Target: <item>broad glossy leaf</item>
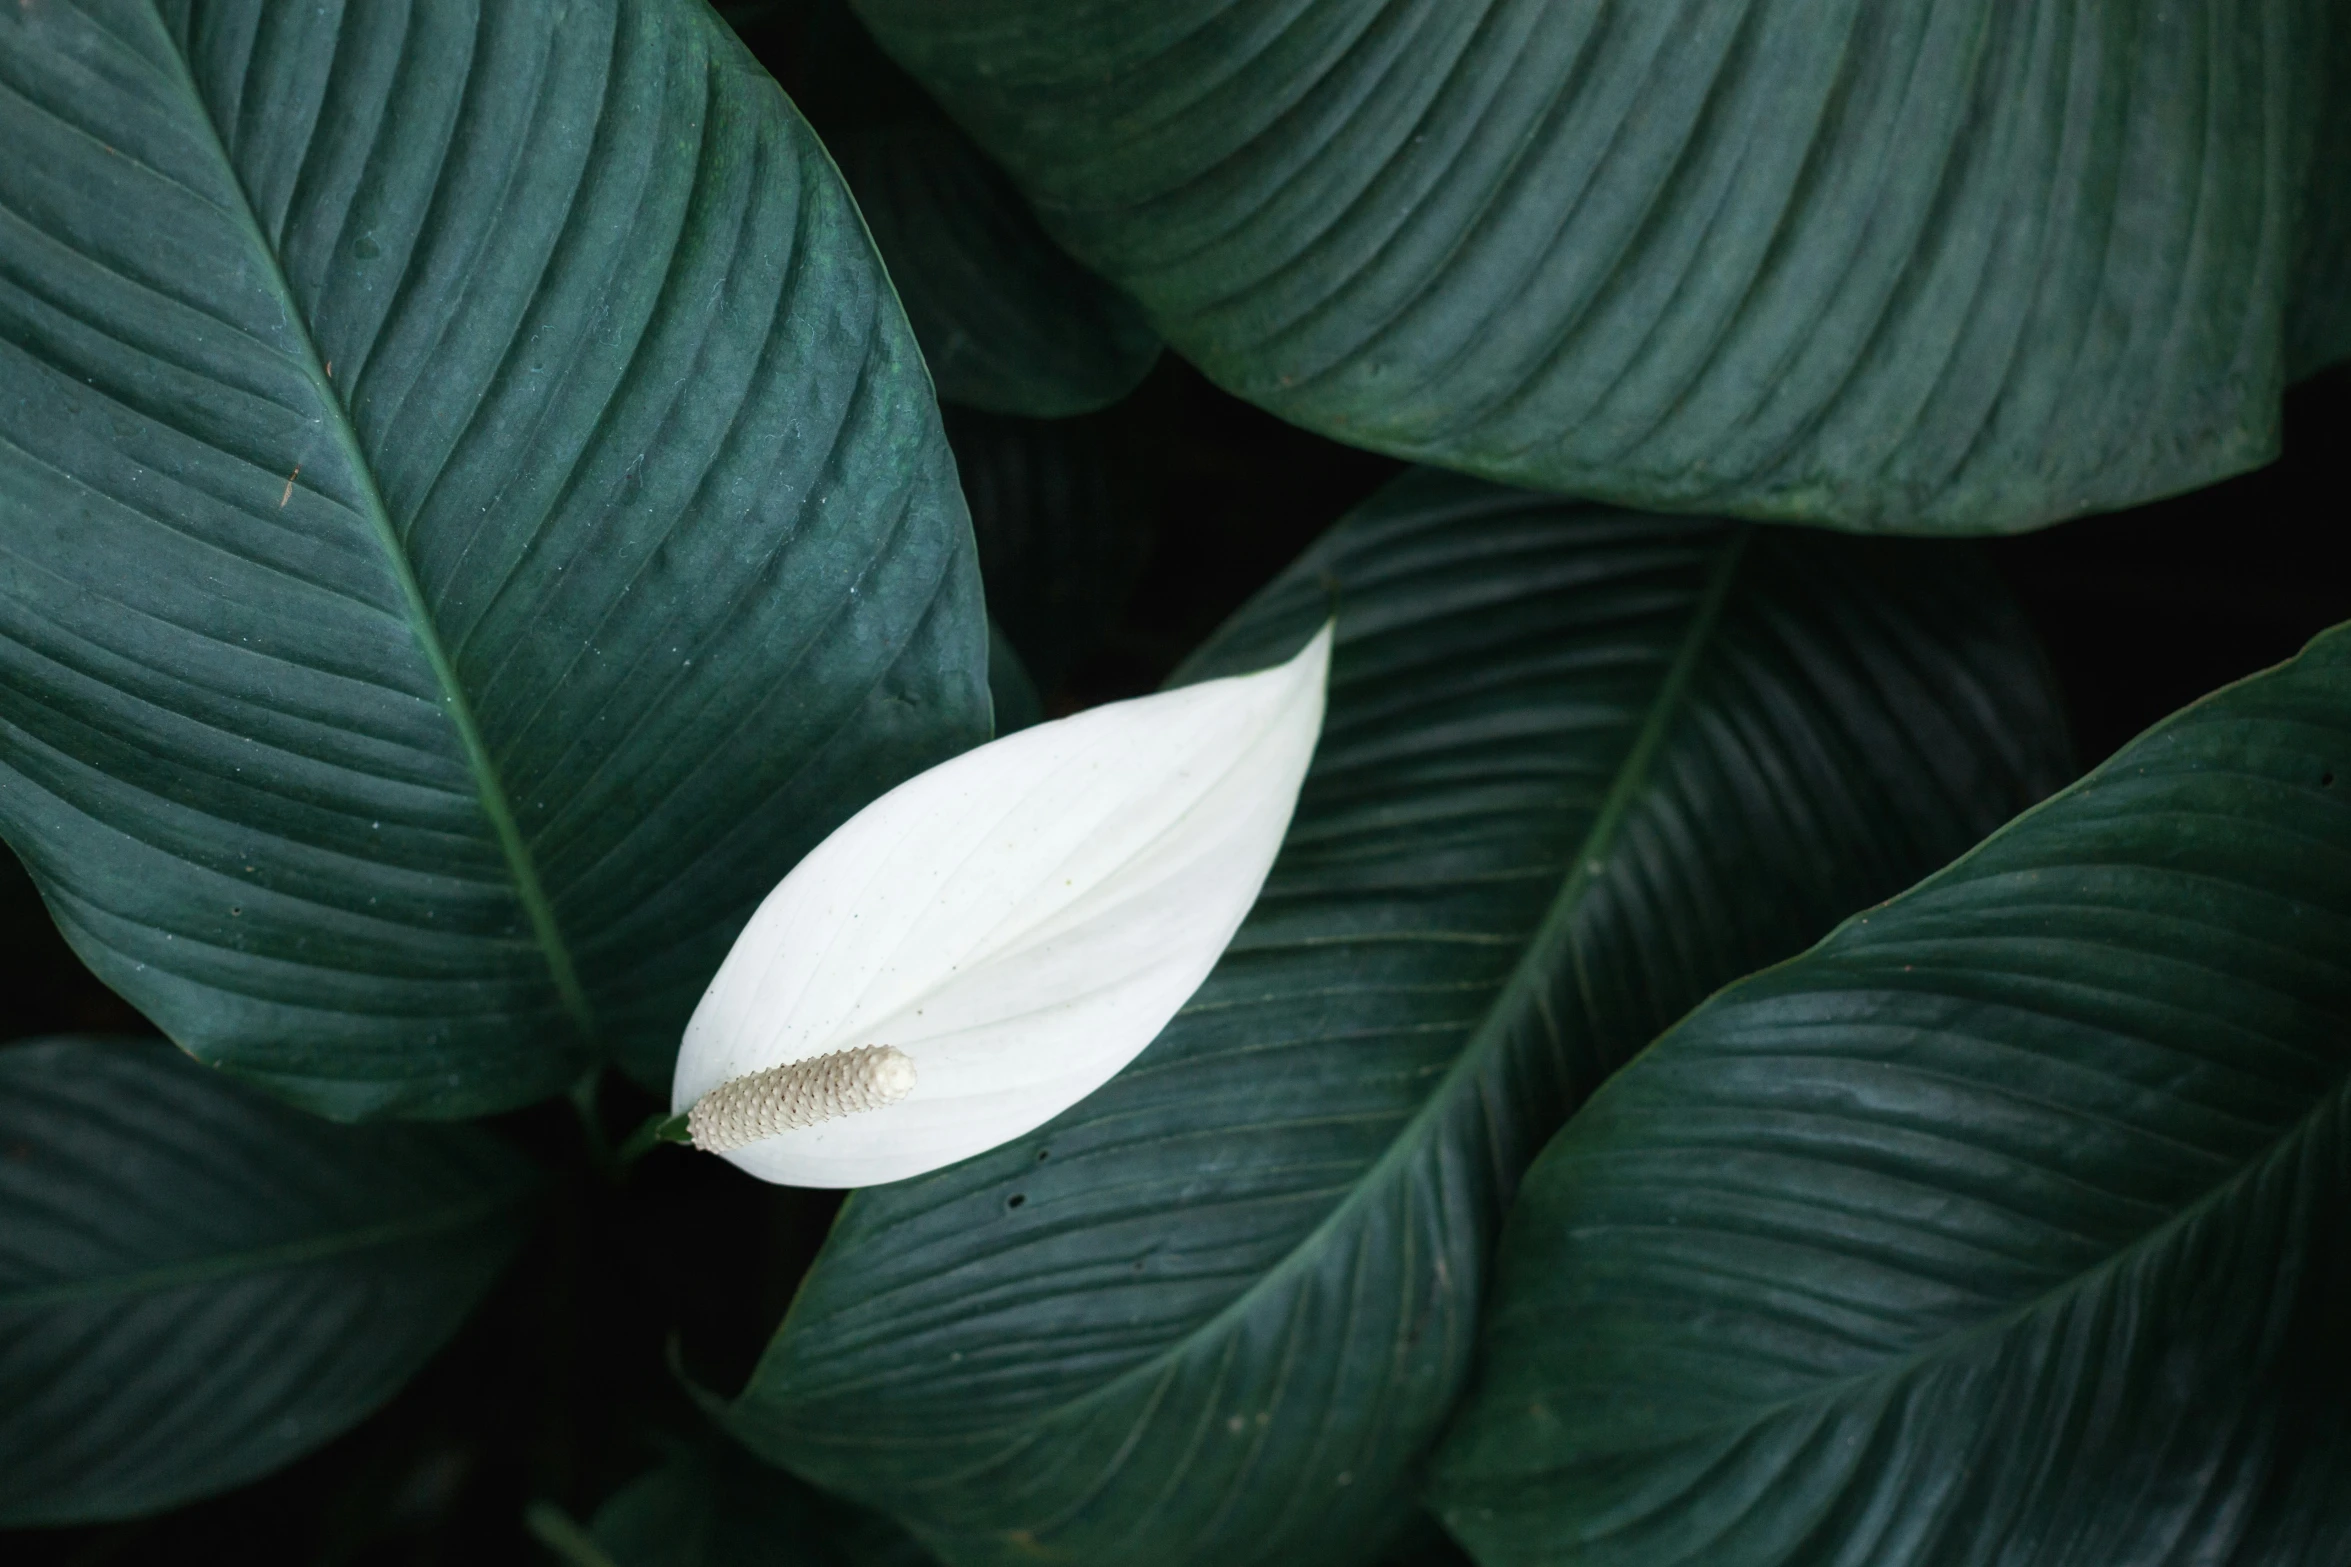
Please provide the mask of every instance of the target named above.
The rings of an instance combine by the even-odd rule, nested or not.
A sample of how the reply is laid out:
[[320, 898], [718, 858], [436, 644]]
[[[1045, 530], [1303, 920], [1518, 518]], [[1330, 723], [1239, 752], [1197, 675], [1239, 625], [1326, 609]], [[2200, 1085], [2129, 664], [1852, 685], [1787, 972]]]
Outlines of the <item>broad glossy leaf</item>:
[[389, 1398], [449, 1336], [491, 1282], [519, 1239], [533, 1179], [528, 1166], [470, 1128], [339, 1126], [290, 1110], [157, 1042], [63, 1038], [0, 1049], [0, 1528], [85, 1521], [153, 1511], [242, 1484], [329, 1440]]
[[1542, 1154], [1509, 1221], [1475, 1395], [1442, 1448], [1436, 1491], [1448, 1523], [1486, 1564], [1961, 1567], [1995, 1563], [2314, 1564], [2351, 1556], [2351, 631], [2351, 627], [2182, 712], [1918, 888], [1851, 921], [1809, 953], [1720, 994], [1621, 1073]]
[[1155, 362], [1161, 346], [1138, 305], [1054, 244], [1012, 182], [882, 53], [842, 0], [789, 0], [729, 17], [815, 125], [847, 178], [899, 293], [942, 398], [971, 407], [1025, 417], [1060, 418], [1107, 406], [1129, 393]]
[[685, 0], [595, 0], [571, 6], [319, 5], [91, 0], [0, 8], [0, 560], [0, 822], [80, 954], [188, 1049], [331, 1115], [476, 1113], [548, 1094], [602, 1056], [663, 1083], [685, 1015], [755, 901], [794, 860], [869, 797], [986, 734], [985, 631], [964, 508], [914, 344], [832, 166], [775, 87], [705, 6]]
[[758, 1450], [847, 1495], [894, 1512], [950, 1562], [1353, 1564], [1369, 1559], [1410, 1503], [1410, 1475], [1466, 1377], [1488, 1248], [1521, 1170], [1576, 1100], [1688, 1005], [1959, 850], [2060, 780], [2063, 751], [2050, 692], [2014, 611], [1964, 546], [1880, 543], [1617, 512], [1426, 472], [1407, 476], [1339, 525], [1229, 625], [1183, 673], [1192, 680], [1265, 662], [1338, 606], [1329, 718], [1291, 833], [1255, 911], [1206, 985], [1131, 1068], [1036, 1134], [934, 1176], [853, 1195], [730, 1420]]
[[1028, 1133], [1099, 1087], [1146, 1047], [1209, 974], [1252, 906], [1284, 839], [1322, 724], [1331, 634], [1327, 625], [1271, 667], [1091, 709], [999, 739], [921, 774], [866, 807], [798, 864], [754, 914], [690, 1020], [679, 1053], [671, 1110], [691, 1116], [692, 1141], [766, 1180], [809, 1187], [855, 1187], [922, 1175]]
[[856, 0], [878, 37], [1019, 180], [1060, 242], [1138, 297], [1168, 342], [1228, 389], [1338, 439], [1507, 480], [1643, 505], [1906, 531], [2012, 530], [2206, 483], [2273, 455], [2285, 375], [2347, 345], [2291, 296], [2327, 274], [2302, 263], [2318, 235], [2341, 236], [2351, 185], [2319, 151], [2321, 105], [2351, 95], [2350, 15], [2334, 0], [1873, 0], [1162, 0]]
[[1043, 689], [1054, 690], [1079, 662], [1103, 643], [1126, 605], [1152, 546], [1153, 528], [1130, 459], [1122, 460], [1099, 421], [1019, 419], [949, 408], [945, 419], [971, 515], [989, 608]]

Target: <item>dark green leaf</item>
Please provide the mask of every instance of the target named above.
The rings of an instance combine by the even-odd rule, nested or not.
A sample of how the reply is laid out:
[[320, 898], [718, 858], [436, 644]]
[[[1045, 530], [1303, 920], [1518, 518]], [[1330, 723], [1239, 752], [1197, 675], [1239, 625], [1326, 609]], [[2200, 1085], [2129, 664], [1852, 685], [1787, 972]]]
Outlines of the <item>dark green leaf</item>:
[[490, 1283], [520, 1237], [531, 1172], [485, 1134], [465, 1128], [335, 1126], [281, 1106], [155, 1042], [52, 1039], [0, 1049], [0, 1527], [96, 1520], [156, 1510], [244, 1483], [327, 1441], [381, 1404], [442, 1344]]
[[946, 422], [973, 523], [989, 608], [1043, 690], [1054, 690], [1080, 660], [1100, 647], [1128, 601], [1153, 545], [1149, 505], [1118, 461], [1098, 421], [1037, 421], [949, 409]]
[[1130, 392], [1156, 361], [1161, 343], [1134, 301], [1075, 262], [1051, 240], [1011, 182], [959, 130], [944, 122], [920, 121], [846, 131], [828, 139], [897, 288], [942, 398], [991, 412], [1054, 419], [1106, 407]]
[[2063, 747], [2038, 659], [2007, 602], [1964, 546], [1886, 544], [1623, 513], [1421, 472], [1348, 518], [1231, 623], [1185, 673], [1191, 679], [1259, 667], [1295, 648], [1336, 602], [1339, 628], [1328, 723], [1287, 844], [1253, 915], [1206, 986], [1132, 1068], [1041, 1132], [931, 1177], [855, 1193], [731, 1418], [740, 1436], [827, 1487], [894, 1512], [949, 1561], [1310, 1564], [1364, 1561], [1410, 1505], [1409, 1474], [1465, 1379], [1489, 1244], [1525, 1161], [1603, 1075], [1713, 987], [1774, 958], [1966, 845], [2060, 780]]
[[1156, 361], [1161, 344], [1137, 304], [1057, 247], [1011, 182], [877, 46], [841, 0], [793, 0], [786, 4], [745, 10], [729, 17], [819, 130], [856, 196], [916, 333], [942, 398], [982, 410], [1056, 419], [1107, 406], [1129, 393]]
[[586, 0], [572, 6], [325, 5], [89, 3], [0, 6], [0, 823], [79, 953], [187, 1048], [328, 1114], [471, 1114], [548, 1094], [601, 1054], [664, 1086], [682, 1021], [752, 904], [824, 833], [888, 785], [985, 735], [985, 632], [964, 510], [916, 350], [837, 176], [779, 92], [704, 5], [686, 0]]
[[883, 1518], [828, 1498], [781, 1471], [757, 1464], [731, 1446], [713, 1443], [677, 1449], [663, 1464], [622, 1488], [597, 1511], [591, 1530], [594, 1542], [616, 1567], [930, 1567], [931, 1558], [903, 1531]]
[[1221, 384], [1301, 425], [1361, 445], [1525, 484], [1654, 506], [1907, 531], [2009, 530], [2175, 492], [2273, 456], [2285, 375], [2351, 345], [2326, 333], [2290, 295], [2315, 234], [2342, 234], [2351, 181], [2319, 153], [2321, 104], [2351, 96], [2338, 0], [2189, 0], [2164, 6], [2084, 0], [1318, 0], [856, 0], [878, 37], [1019, 180], [1060, 242], [1137, 297], [1168, 341]]
[[2333, 198], [2314, 201], [2301, 232], [2296, 281], [2289, 300], [2287, 374], [2294, 380], [2351, 357], [2351, 199], [2343, 194], [2351, 188], [2351, 26], [2338, 21], [2332, 36], [2333, 57], [2324, 68], [2332, 88], [2324, 100], [2310, 163], [2316, 180], [2332, 182]]
[[1807, 955], [1728, 990], [1669, 1033], [1592, 1102], [1535, 1164], [1508, 1229], [1476, 1392], [1443, 1447], [1437, 1489], [1447, 1521], [1486, 1564], [1573, 1562], [1588, 1567], [2051, 1564], [2312, 1564], [2351, 1561], [2351, 627], [2323, 636], [2297, 660], [2188, 708], [1919, 888], [1849, 923]]
[[589, 1531], [558, 1505], [542, 1499], [531, 1502], [524, 1508], [523, 1521], [528, 1532], [557, 1559], [568, 1567], [620, 1567]]

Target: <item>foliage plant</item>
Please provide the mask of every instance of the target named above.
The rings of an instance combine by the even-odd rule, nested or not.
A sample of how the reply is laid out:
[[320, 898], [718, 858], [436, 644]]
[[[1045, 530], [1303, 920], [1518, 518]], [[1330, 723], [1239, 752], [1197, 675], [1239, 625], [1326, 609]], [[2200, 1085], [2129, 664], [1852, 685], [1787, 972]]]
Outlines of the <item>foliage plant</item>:
[[[2351, 12], [2332, 0], [568, 0], [17, 0], [0, 28], [0, 948], [0, 1547], [11, 1561], [487, 1562], [1170, 1567], [2334, 1566], [2351, 1543], [2351, 624], [2351, 575], [2263, 565], [2336, 523], [2327, 502], [2249, 469], [2332, 460], [2351, 355]], [[2173, 595], [2132, 641], [2112, 607], [2147, 579]]]

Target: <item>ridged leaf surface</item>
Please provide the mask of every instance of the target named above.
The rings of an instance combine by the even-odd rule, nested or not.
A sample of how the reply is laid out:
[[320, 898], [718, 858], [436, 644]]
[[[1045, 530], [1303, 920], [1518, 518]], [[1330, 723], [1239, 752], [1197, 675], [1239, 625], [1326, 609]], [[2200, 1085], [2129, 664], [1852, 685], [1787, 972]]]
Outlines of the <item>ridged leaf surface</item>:
[[2351, 627], [2162, 723], [2080, 783], [1904, 896], [1853, 920], [1812, 951], [1714, 998], [1603, 1089], [1536, 1162], [1508, 1225], [1476, 1392], [1442, 1450], [1437, 1492], [1446, 1520], [1488, 1567], [1552, 1561], [1590, 1567], [2004, 1566], [2024, 1562], [2240, 1567], [2351, 1561], [2351, 825]]
[[1157, 359], [1161, 342], [1134, 301], [1056, 246], [1010, 179], [882, 52], [842, 0], [782, 0], [720, 8], [810, 119], [847, 178], [899, 294], [942, 398], [968, 407], [1033, 418], [1062, 418], [1107, 406], [1130, 392]]
[[338, 1126], [286, 1108], [154, 1041], [46, 1040], [0, 1049], [0, 1527], [77, 1522], [154, 1511], [247, 1482], [325, 1442], [390, 1397], [456, 1328], [519, 1241], [533, 1179], [529, 1168], [486, 1135], [468, 1128]]
[[2049, 690], [2011, 607], [1961, 545], [1884, 545], [1616, 512], [1425, 472], [1408, 476], [1341, 524], [1221, 632], [1184, 678], [1256, 669], [1288, 654], [1336, 606], [1339, 637], [1326, 727], [1287, 842], [1254, 913], [1206, 985], [1132, 1067], [1042, 1131], [930, 1177], [855, 1193], [730, 1419], [738, 1435], [821, 1484], [897, 1514], [949, 1562], [1343, 1563], [1367, 1560], [1410, 1503], [1409, 1476], [1466, 1376], [1488, 1247], [1521, 1169], [1575, 1101], [1687, 1006], [1962, 848], [2060, 780], [2063, 750]]
[[986, 734], [985, 632], [965, 514], [917, 350], [837, 174], [781, 94], [705, 6], [685, 0], [588, 0], [572, 6], [46, 0], [0, 11], [0, 823], [75, 946], [106, 979], [191, 1050], [329, 1113], [473, 1114], [545, 1095], [603, 1056], [664, 1085], [679, 1026], [751, 905], [821, 835], [886, 786]]
[[1419, 0], [855, 0], [877, 35], [1019, 179], [1059, 240], [1140, 299], [1167, 341], [1227, 388], [1335, 438], [1510, 481], [1643, 505], [1916, 532], [2014, 529], [2162, 495], [2261, 463], [2275, 451], [2282, 381], [2346, 347], [2335, 300], [2296, 297], [2342, 286], [2347, 185], [2321, 115], [2351, 92], [2350, 14], [2324, 0]]
[[995, 413], [1054, 420], [1106, 407], [1131, 392], [1157, 359], [1161, 342], [1133, 300], [1074, 261], [1052, 241], [1008, 177], [953, 125], [927, 118], [847, 130], [829, 141], [886, 262], [942, 398]]

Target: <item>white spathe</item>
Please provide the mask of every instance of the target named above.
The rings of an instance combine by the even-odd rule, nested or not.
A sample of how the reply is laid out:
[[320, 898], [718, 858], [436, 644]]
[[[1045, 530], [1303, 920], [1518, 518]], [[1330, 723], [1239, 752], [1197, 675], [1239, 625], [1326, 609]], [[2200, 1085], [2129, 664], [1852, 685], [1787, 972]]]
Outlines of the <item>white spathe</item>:
[[799, 863], [757, 909], [689, 1021], [677, 1062], [671, 1106], [681, 1113], [720, 1084], [774, 1067], [865, 1046], [892, 1046], [914, 1061], [914, 1087], [898, 1102], [763, 1139], [721, 1155], [766, 1181], [809, 1187], [851, 1187], [903, 1179], [959, 1161], [1029, 1132], [1096, 1089], [1139, 1053], [1204, 981], [1252, 905], [1285, 836], [1322, 724], [1333, 629], [1328, 625], [1284, 665], [1092, 709], [991, 742], [919, 775], [867, 806]]

